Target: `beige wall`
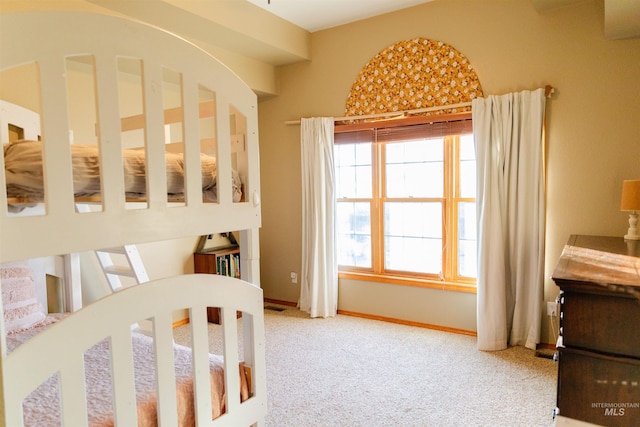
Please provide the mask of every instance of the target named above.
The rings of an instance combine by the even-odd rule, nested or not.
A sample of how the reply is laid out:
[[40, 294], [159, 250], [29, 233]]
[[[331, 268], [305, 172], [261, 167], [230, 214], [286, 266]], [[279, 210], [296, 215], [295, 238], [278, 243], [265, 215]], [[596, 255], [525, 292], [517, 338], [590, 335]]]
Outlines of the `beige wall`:
[[[528, 0], [479, 1], [473, 0], [439, 0], [421, 6], [312, 34], [312, 61], [281, 67], [278, 71], [279, 96], [260, 102], [259, 111], [263, 204], [263, 226], [261, 230], [261, 283], [267, 298], [297, 302], [300, 287], [290, 283], [289, 272], [301, 270], [301, 213], [299, 127], [283, 124], [287, 120], [313, 116], [341, 116], [350, 87], [361, 68], [378, 52], [393, 43], [415, 37], [423, 37], [446, 42], [468, 57], [478, 73], [485, 95], [498, 94], [553, 85], [557, 92], [547, 104], [547, 155], [548, 187], [545, 300], [553, 300], [558, 290], [550, 278], [563, 246], [570, 234], [624, 235], [627, 215], [618, 210], [622, 179], [640, 178], [640, 40], [606, 40], [603, 36], [603, 8], [600, 1], [588, 1], [539, 14]], [[340, 280], [339, 309], [409, 320], [468, 330], [476, 330], [475, 295], [437, 290]], [[542, 316], [543, 342], [555, 342], [546, 316]]]

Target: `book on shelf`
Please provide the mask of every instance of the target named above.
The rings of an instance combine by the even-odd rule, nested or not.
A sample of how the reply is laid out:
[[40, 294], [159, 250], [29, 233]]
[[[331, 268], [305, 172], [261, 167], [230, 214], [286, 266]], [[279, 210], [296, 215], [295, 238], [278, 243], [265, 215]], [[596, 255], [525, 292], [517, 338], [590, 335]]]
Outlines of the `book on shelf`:
[[216, 270], [217, 274], [229, 276], [236, 278], [240, 278], [240, 254], [237, 252], [227, 252], [229, 253], [216, 254]]

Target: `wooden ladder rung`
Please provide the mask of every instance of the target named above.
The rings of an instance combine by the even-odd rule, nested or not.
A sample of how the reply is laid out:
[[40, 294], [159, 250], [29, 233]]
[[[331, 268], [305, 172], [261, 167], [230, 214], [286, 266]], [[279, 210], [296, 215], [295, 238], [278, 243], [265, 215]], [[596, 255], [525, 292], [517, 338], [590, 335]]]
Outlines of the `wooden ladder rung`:
[[117, 254], [125, 255], [126, 253], [125, 248], [123, 247], [116, 247], [112, 248], [108, 248], [96, 250], [96, 252], [106, 253]]
[[110, 274], [119, 276], [136, 277], [135, 272], [128, 267], [111, 265], [113, 266], [104, 267], [104, 271], [106, 274]]

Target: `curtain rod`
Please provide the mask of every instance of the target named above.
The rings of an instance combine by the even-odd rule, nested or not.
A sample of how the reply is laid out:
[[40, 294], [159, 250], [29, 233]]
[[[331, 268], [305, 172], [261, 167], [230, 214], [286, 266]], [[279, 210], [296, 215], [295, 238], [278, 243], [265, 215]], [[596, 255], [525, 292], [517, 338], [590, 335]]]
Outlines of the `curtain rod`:
[[[455, 108], [471, 106], [471, 102], [460, 103], [440, 106], [409, 110], [368, 115], [337, 117], [334, 118], [334, 122], [346, 121], [361, 120], [380, 118], [389, 118], [404, 117], [409, 115]], [[549, 85], [545, 85], [545, 97], [549, 99], [556, 89]], [[285, 125], [299, 125], [301, 120], [291, 120], [289, 121], [284, 121]]]

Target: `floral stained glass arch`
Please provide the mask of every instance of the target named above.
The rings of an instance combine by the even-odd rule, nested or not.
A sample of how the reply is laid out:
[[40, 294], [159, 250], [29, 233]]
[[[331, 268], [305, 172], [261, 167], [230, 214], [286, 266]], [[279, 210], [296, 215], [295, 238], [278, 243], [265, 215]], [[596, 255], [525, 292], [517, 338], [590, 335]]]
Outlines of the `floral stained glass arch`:
[[451, 105], [453, 107], [422, 114], [441, 114], [470, 111], [470, 106], [455, 107], [455, 104], [471, 102], [474, 98], [483, 96], [481, 85], [473, 67], [467, 58], [448, 44], [424, 38], [416, 38], [394, 44], [379, 52], [362, 70], [353, 84], [346, 103], [345, 116], [360, 116], [414, 110]]

